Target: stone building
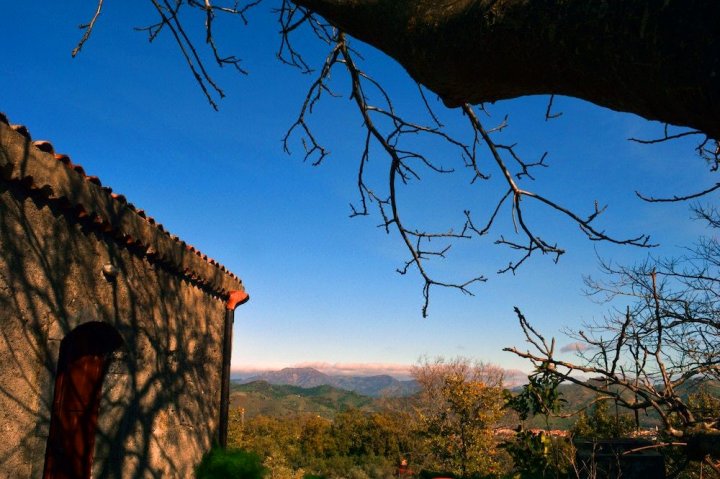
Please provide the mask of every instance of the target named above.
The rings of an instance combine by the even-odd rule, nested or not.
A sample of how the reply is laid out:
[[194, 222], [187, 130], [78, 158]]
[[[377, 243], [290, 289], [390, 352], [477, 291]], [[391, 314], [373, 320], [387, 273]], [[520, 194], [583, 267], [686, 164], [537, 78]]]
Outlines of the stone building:
[[224, 267], [164, 230], [163, 226], [71, 162], [67, 156], [55, 154], [49, 142], [33, 142], [25, 127], [9, 125], [6, 117], [0, 113], [0, 477], [24, 478], [127, 477], [192, 477], [194, 467], [214, 442], [223, 443], [226, 438], [230, 348], [234, 307], [248, 299], [241, 281]]

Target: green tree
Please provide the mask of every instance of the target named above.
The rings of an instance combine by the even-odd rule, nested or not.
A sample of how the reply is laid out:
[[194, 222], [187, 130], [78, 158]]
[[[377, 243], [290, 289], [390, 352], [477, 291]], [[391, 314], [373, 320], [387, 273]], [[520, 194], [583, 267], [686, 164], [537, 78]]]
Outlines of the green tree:
[[359, 410], [351, 408], [336, 415], [332, 425], [333, 435], [335, 439], [337, 447], [337, 451], [342, 455], [351, 456], [363, 456], [368, 455], [372, 452], [370, 422], [368, 416]]
[[247, 420], [243, 427], [233, 428], [242, 432], [229, 434], [232, 445], [240, 446], [259, 455], [268, 471], [268, 479], [298, 479], [306, 475], [331, 478], [348, 477], [378, 479], [391, 477], [398, 461], [407, 450], [417, 451], [408, 427], [407, 414], [389, 410], [371, 413], [352, 408], [338, 413], [330, 420], [314, 415], [299, 415], [279, 418], [260, 416]]
[[319, 416], [311, 416], [304, 422], [300, 436], [300, 446], [302, 453], [305, 458], [322, 458], [331, 455], [336, 449], [336, 445], [331, 432], [332, 422]]
[[228, 447], [239, 447], [243, 444], [244, 430], [244, 411], [241, 409], [229, 409], [228, 428]]
[[701, 385], [698, 390], [689, 394], [687, 402], [690, 410], [695, 418], [702, 423], [713, 424], [717, 427], [720, 426], [720, 400], [717, 389], [714, 393], [705, 385]]
[[263, 458], [263, 462], [270, 470], [271, 477], [277, 476], [276, 470], [297, 469], [303, 462], [300, 444], [301, 426], [301, 418], [295, 417], [281, 419], [261, 415], [250, 420], [246, 420], [239, 443], [229, 441], [230, 445], [238, 446], [253, 452]]
[[506, 407], [513, 410], [518, 413], [519, 418], [524, 422], [529, 416], [541, 415], [545, 417], [546, 425], [550, 415], [559, 413], [563, 406], [567, 401], [563, 399], [558, 387], [561, 382], [561, 380], [551, 375], [545, 374], [540, 371], [528, 377], [528, 383], [524, 385], [519, 394], [508, 394], [507, 399]]
[[448, 362], [441, 358], [433, 362], [425, 361], [413, 368], [413, 375], [422, 388], [416, 408], [420, 432], [424, 437], [434, 463], [427, 466], [441, 469], [460, 476], [497, 473], [499, 468], [497, 444], [493, 436], [493, 428], [503, 415], [504, 399], [502, 385], [502, 373], [496, 368], [480, 363], [471, 363], [468, 359], [458, 358]]
[[574, 448], [568, 439], [563, 437], [552, 437], [544, 431], [535, 432], [530, 430], [519, 430], [513, 440], [505, 442], [501, 445], [509, 454], [513, 462], [513, 469], [516, 479], [551, 479], [567, 477], [567, 473], [574, 460]]
[[517, 428], [515, 436], [510, 440], [504, 442], [500, 445], [508, 452], [513, 462], [513, 469], [521, 478], [535, 479], [563, 477], [568, 469], [573, 458], [572, 445], [564, 438], [553, 438], [544, 431], [537, 432], [524, 429], [524, 421], [533, 416], [540, 415], [544, 416], [547, 429], [550, 415], [558, 415], [566, 402], [558, 388], [561, 381], [557, 378], [542, 371], [542, 369], [528, 377], [528, 382], [517, 395], [506, 391], [506, 407], [516, 412], [523, 423]]
[[626, 437], [635, 429], [635, 422], [633, 416], [627, 413], [621, 413], [614, 414], [610, 412], [608, 400], [598, 398], [594, 403], [589, 414], [584, 410], [580, 412], [577, 420], [571, 429], [572, 436], [595, 439], [610, 439]]

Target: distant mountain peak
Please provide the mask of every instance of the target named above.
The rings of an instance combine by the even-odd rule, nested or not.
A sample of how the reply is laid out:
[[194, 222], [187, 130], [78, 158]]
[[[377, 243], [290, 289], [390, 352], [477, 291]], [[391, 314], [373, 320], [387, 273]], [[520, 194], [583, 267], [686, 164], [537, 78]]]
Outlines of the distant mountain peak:
[[415, 381], [401, 381], [388, 375], [362, 376], [344, 376], [329, 375], [310, 367], [289, 367], [276, 371], [268, 371], [240, 381], [243, 385], [254, 381], [265, 381], [270, 384], [277, 385], [288, 385], [309, 388], [326, 385], [368, 396], [406, 396], [414, 394], [420, 389]]

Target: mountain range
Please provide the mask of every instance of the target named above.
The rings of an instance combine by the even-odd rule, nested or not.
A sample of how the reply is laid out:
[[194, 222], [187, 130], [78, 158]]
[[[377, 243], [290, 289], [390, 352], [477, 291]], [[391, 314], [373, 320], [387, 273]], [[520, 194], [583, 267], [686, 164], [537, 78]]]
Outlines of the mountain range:
[[[291, 417], [298, 414], [312, 414], [331, 419], [340, 411], [352, 408], [368, 412], [379, 411], [388, 406], [398, 410], [410, 404], [412, 393], [417, 392], [419, 386], [413, 381], [401, 381], [386, 375], [360, 377], [327, 375], [311, 368], [289, 368], [281, 371], [269, 372], [242, 380], [233, 380], [231, 392], [231, 407], [235, 409], [242, 408], [249, 419], [259, 415], [275, 417]], [[559, 390], [565, 403], [562, 416], [549, 418], [539, 415], [527, 420], [523, 426], [531, 428], [569, 429], [575, 422], [578, 416], [566, 414], [581, 410], [592, 404], [597, 395], [593, 391], [571, 383], [559, 385]], [[686, 399], [688, 394], [703, 389], [716, 397], [720, 397], [720, 383], [714, 380], [698, 379], [687, 383], [677, 391]], [[641, 426], [646, 429], [661, 425], [657, 413], [649, 409], [640, 413]], [[631, 414], [628, 410], [619, 407], [619, 414]], [[611, 403], [610, 413], [615, 414], [615, 409]], [[356, 388], [355, 392], [349, 390], [350, 386]], [[518, 392], [516, 387], [512, 392]]]
[[313, 388], [319, 386], [328, 386], [354, 392], [361, 395], [375, 397], [398, 397], [409, 396], [419, 391], [419, 386], [415, 380], [402, 381], [387, 375], [363, 376], [345, 376], [329, 375], [310, 367], [306, 368], [285, 368], [281, 370], [264, 372], [245, 379], [236, 379], [232, 381], [237, 384], [245, 384], [257, 381], [264, 381], [273, 385], [287, 385], [305, 388]]
[[266, 416], [278, 418], [284, 418], [309, 414], [331, 419], [339, 412], [349, 409], [356, 409], [366, 412], [380, 411], [382, 399], [360, 395], [354, 392], [336, 388], [328, 385], [317, 386], [310, 388], [287, 385], [273, 385], [263, 381], [254, 381], [243, 384], [233, 383], [231, 390], [230, 405], [232, 409], [243, 409], [246, 418], [250, 419], [257, 416]]

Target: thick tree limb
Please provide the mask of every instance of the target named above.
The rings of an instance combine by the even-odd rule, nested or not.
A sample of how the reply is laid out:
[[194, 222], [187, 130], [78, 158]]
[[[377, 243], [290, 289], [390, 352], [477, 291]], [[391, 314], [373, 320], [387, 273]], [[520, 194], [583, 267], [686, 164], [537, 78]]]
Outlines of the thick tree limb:
[[720, 2], [713, 0], [629, 0], [609, 2], [598, 0], [292, 0], [297, 4], [316, 12], [347, 33], [378, 48], [396, 59], [418, 81], [441, 96], [448, 106], [494, 101], [534, 94], [559, 94], [580, 98], [616, 110], [634, 113], [649, 119], [695, 128], [714, 138], [720, 138], [720, 28]]

